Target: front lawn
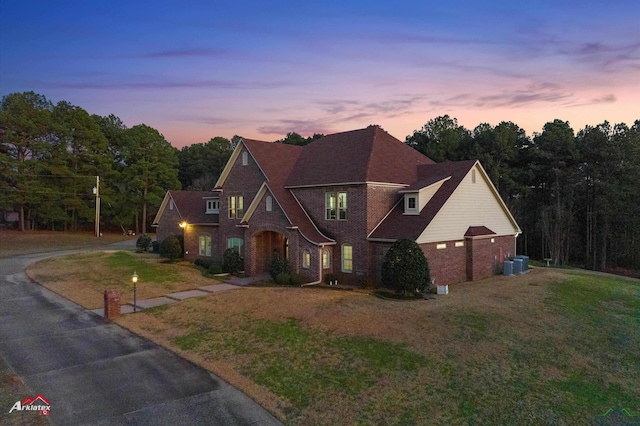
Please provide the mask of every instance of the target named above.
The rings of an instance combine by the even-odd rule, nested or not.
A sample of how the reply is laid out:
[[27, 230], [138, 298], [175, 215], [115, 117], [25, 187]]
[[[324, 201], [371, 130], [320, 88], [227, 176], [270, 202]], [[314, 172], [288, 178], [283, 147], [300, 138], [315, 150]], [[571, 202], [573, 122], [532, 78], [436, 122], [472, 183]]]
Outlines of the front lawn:
[[[319, 288], [252, 287], [188, 300], [123, 316], [116, 322], [171, 349], [226, 379], [278, 416], [285, 424], [587, 424], [611, 408], [624, 408], [634, 415], [640, 414], [640, 281], [636, 280], [538, 267], [527, 275], [514, 277], [497, 276], [486, 280], [449, 286], [451, 294], [428, 300], [401, 301], [385, 300], [363, 292], [331, 291]], [[93, 261], [107, 269], [115, 267], [108, 257]]]
[[168, 264], [156, 254], [146, 253], [136, 253], [129, 251], [104, 251], [100, 252], [91, 252], [39, 261], [27, 269], [28, 276], [53, 291], [89, 309], [103, 308], [103, 294], [106, 289], [119, 289], [121, 296], [121, 304], [133, 302], [133, 293], [132, 276], [134, 272], [138, 274], [137, 293], [138, 300], [160, 297], [169, 293], [183, 291], [217, 283], [216, 279], [204, 278], [201, 273], [189, 264]]

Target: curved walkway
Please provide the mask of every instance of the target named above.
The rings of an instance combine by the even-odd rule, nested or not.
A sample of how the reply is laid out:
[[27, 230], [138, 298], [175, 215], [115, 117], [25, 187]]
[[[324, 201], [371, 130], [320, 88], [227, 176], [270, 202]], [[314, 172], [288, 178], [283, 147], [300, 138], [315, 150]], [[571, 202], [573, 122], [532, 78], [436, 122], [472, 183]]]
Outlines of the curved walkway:
[[[23, 396], [31, 398], [40, 395], [48, 401], [51, 408], [49, 419], [54, 425], [142, 425], [280, 425], [279, 421], [251, 399], [216, 376], [152, 342], [118, 326], [29, 280], [24, 272], [25, 267], [40, 259], [84, 250], [19, 256], [0, 260], [0, 357], [23, 381], [31, 394]], [[14, 411], [10, 416], [37, 416], [36, 412]], [[0, 407], [6, 414], [13, 407]]]

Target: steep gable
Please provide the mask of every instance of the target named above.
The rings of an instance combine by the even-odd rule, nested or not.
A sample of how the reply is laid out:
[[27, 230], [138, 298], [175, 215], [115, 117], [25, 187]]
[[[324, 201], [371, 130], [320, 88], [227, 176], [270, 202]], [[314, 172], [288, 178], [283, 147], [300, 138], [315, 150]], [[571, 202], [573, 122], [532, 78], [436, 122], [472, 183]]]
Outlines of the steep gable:
[[499, 196], [479, 162], [471, 160], [468, 161], [448, 162], [419, 167], [418, 174], [421, 180], [404, 189], [402, 193], [427, 187], [439, 181], [444, 181], [417, 215], [404, 215], [404, 204], [401, 198], [391, 211], [369, 235], [370, 240], [392, 241], [401, 238], [410, 238], [420, 243], [451, 240], [462, 238], [470, 226], [488, 226], [500, 235], [513, 235], [522, 232]]
[[521, 231], [515, 220], [500, 197], [480, 163], [476, 162], [472, 168], [466, 173], [455, 190], [448, 198], [439, 211], [417, 239], [418, 243], [445, 241], [460, 238], [464, 236], [479, 236], [483, 230], [487, 236], [494, 234], [498, 236], [518, 235]]
[[287, 187], [321, 186], [371, 182], [409, 184], [417, 181], [417, 166], [422, 165], [433, 164], [432, 160], [395, 138], [377, 126], [371, 126], [364, 129], [327, 135], [305, 146], [286, 183]]
[[[217, 188], [222, 188], [227, 177], [233, 165], [240, 158], [240, 154], [245, 147], [264, 175], [266, 185], [290, 223], [291, 227], [297, 228], [304, 238], [313, 243], [321, 245], [334, 244], [333, 240], [325, 236], [320, 232], [291, 192], [284, 187], [285, 183], [302, 152], [303, 147], [285, 144], [266, 142], [248, 139], [243, 139], [238, 145], [216, 185]], [[258, 203], [264, 195], [265, 188], [261, 188], [251, 202], [250, 209]], [[249, 218], [245, 218], [242, 223], [246, 223]]]
[[152, 225], [158, 225], [162, 219], [163, 214], [166, 210], [171, 208], [171, 202], [177, 211], [181, 220], [193, 224], [206, 225], [217, 224], [219, 221], [219, 214], [206, 213], [206, 200], [220, 197], [217, 191], [183, 191], [171, 190], [166, 193], [165, 197], [155, 218]]

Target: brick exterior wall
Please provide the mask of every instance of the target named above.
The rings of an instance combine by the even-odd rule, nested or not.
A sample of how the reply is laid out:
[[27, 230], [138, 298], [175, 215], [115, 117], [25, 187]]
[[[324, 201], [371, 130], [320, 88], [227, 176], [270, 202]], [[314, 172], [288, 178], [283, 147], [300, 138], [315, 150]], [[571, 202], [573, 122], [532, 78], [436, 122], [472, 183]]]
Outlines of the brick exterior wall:
[[401, 194], [397, 194], [400, 188], [392, 186], [378, 185], [369, 184], [367, 187], [367, 200], [366, 204], [367, 220], [367, 235], [372, 231], [387, 214], [401, 197]]
[[[368, 256], [367, 225], [367, 189], [364, 185], [354, 185], [302, 188], [294, 188], [293, 192], [318, 228], [323, 234], [336, 241], [331, 254], [332, 272], [339, 276], [339, 282], [355, 284], [369, 269], [370, 263]], [[332, 219], [328, 221], [325, 217], [325, 196], [326, 192], [347, 192], [347, 220]], [[353, 249], [353, 268], [351, 273], [342, 273], [342, 244], [350, 244]], [[315, 261], [312, 253], [312, 263]]]
[[[211, 259], [219, 263], [222, 263], [222, 255], [227, 245], [226, 239], [222, 238], [218, 226], [188, 225], [184, 230], [184, 240], [185, 260], [193, 261], [200, 257]], [[199, 251], [199, 236], [211, 236], [211, 257], [200, 256]]]
[[257, 207], [248, 223], [249, 227], [244, 229], [245, 249], [245, 272], [251, 276], [260, 274], [268, 271], [268, 265], [274, 252], [284, 256], [285, 239], [288, 239], [288, 261], [295, 271], [296, 250], [295, 246], [298, 238], [298, 231], [287, 229], [290, 224], [274, 197], [271, 211], [266, 211], [266, 196], [273, 196], [268, 190]]
[[[429, 263], [430, 271], [432, 279], [435, 279], [435, 284], [450, 284], [467, 281], [467, 277], [467, 241], [460, 239], [459, 241], [463, 241], [466, 246], [460, 247], [455, 247], [455, 241], [451, 241], [435, 243], [428, 243], [420, 245]], [[446, 249], [437, 249], [437, 244], [446, 243]]]
[[[235, 226], [241, 224], [241, 219], [229, 219], [229, 197], [239, 195], [243, 196], [243, 207], [245, 212], [253, 200], [258, 190], [265, 180], [265, 177], [251, 156], [252, 155], [248, 155], [248, 165], [242, 166], [242, 153], [240, 153], [230, 171], [224, 183], [220, 197], [219, 235], [215, 253], [214, 255], [212, 246], [212, 257], [216, 257], [222, 258], [224, 251], [227, 247], [227, 240], [234, 237], [244, 239], [243, 250], [247, 250], [249, 240], [245, 236], [245, 229]], [[241, 253], [242, 256], [246, 258], [246, 253]]]
[[182, 229], [179, 225], [181, 221], [181, 218], [176, 208], [172, 209], [169, 208], [169, 204], [168, 203], [163, 213], [160, 222], [156, 228], [155, 232], [156, 236], [156, 241], [161, 242], [168, 237], [172, 235], [182, 235]]
[[[493, 237], [494, 243], [491, 242], [491, 237], [485, 238], [467, 238], [459, 240], [434, 243], [421, 244], [422, 249], [429, 262], [431, 275], [436, 284], [452, 284], [460, 282], [479, 280], [502, 272], [502, 263], [506, 256], [514, 256], [515, 236]], [[455, 247], [455, 241], [464, 241], [464, 247]], [[439, 243], [446, 243], [447, 247], [443, 249], [436, 248]]]

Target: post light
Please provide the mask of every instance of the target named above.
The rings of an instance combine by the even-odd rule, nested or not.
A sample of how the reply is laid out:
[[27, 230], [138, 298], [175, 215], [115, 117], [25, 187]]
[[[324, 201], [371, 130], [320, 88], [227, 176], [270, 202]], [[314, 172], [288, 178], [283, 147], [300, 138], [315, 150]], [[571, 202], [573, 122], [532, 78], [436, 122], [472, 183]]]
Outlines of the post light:
[[138, 276], [136, 272], [134, 270], [134, 273], [132, 277], [132, 279], [134, 290], [134, 312], [137, 312], [137, 300], [136, 289], [136, 285], [138, 278]]
[[100, 237], [100, 223], [99, 225], [100, 219], [100, 181], [99, 176], [96, 176], [96, 185], [93, 189], [93, 193], [95, 196], [95, 228], [94, 232], [96, 237]]

